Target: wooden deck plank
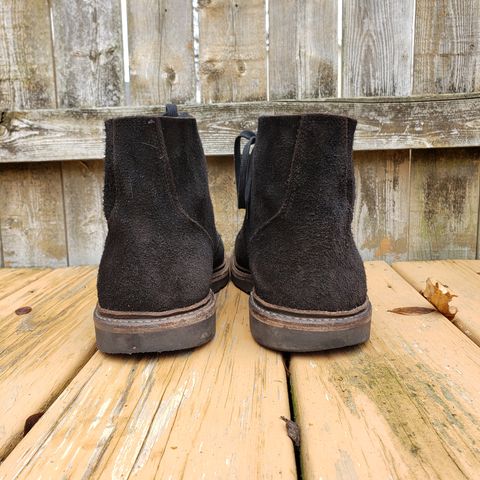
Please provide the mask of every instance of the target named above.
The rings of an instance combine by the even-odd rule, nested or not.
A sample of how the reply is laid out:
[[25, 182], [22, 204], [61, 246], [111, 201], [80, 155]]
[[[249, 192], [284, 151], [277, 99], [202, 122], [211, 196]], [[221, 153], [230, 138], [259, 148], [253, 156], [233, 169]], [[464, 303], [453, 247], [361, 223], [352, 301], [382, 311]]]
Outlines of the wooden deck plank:
[[456, 260], [456, 263], [463, 265], [473, 270], [475, 273], [480, 274], [480, 260]]
[[401, 262], [393, 263], [393, 268], [418, 291], [423, 290], [429, 277], [436, 280], [449, 287], [450, 291], [458, 296], [452, 300], [451, 305], [457, 307], [458, 311], [452, 323], [473, 340], [476, 344], [480, 346], [480, 276], [468, 265], [469, 261], [447, 260], [433, 261]]
[[218, 295], [217, 333], [215, 339], [207, 345], [191, 352], [167, 355], [151, 355], [130, 357], [95, 355], [0, 467], [0, 478], [28, 478], [41, 474], [43, 478], [200, 478], [296, 478], [296, 470], [292, 444], [280, 415], [289, 416], [289, 408], [285, 369], [280, 355], [262, 348], [252, 340], [248, 327], [248, 304], [246, 295], [231, 285]]
[[[29, 416], [44, 411], [94, 353], [94, 335], [92, 312], [96, 299], [95, 289], [96, 269], [92, 267], [76, 267], [51, 271], [0, 300], [0, 346], [0, 460], [4, 457], [22, 437], [25, 421]], [[19, 316], [14, 312], [21, 307], [31, 307], [31, 312]]]
[[[232, 155], [234, 138], [245, 128], [255, 129], [258, 116], [268, 114], [286, 114], [318, 112], [352, 116], [358, 120], [354, 146], [354, 150], [364, 150], [455, 147], [480, 146], [480, 124], [477, 107], [480, 93], [469, 94], [437, 95], [429, 97], [393, 97], [337, 98], [295, 101], [250, 102], [208, 105], [187, 105], [178, 107], [196, 117], [206, 155]], [[0, 120], [0, 162], [52, 161], [57, 160], [93, 160], [102, 158], [104, 154], [104, 135], [103, 122], [105, 118], [127, 115], [154, 115], [163, 114], [165, 108], [161, 106], [138, 107], [98, 108], [14, 111], [4, 112]]]
[[0, 299], [4, 298], [25, 286], [50, 272], [52, 270], [47, 268], [39, 269], [31, 269], [9, 268], [2, 268], [0, 271]]
[[393, 308], [409, 306], [429, 307], [429, 303], [384, 262], [368, 262], [366, 266], [370, 297], [373, 307], [373, 322], [371, 340], [362, 346], [323, 354], [296, 355], [291, 358], [290, 370], [296, 417], [302, 432], [301, 460], [303, 478], [308, 479], [360, 478], [365, 479], [390, 478], [394, 479], [415, 478], [477, 478], [480, 470], [480, 420], [478, 410], [480, 399], [478, 380], [480, 376], [480, 349], [440, 314], [435, 312], [424, 315], [404, 316], [388, 312]]

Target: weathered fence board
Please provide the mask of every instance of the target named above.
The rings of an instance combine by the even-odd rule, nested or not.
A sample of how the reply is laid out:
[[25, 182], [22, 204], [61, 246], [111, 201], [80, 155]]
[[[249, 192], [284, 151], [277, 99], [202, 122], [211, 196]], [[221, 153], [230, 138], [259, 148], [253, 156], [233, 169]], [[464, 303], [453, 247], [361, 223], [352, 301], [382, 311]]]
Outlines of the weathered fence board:
[[344, 0], [343, 25], [343, 49], [342, 54], [343, 70], [343, 96], [356, 96], [411, 95], [411, 82], [413, 31], [412, 25], [414, 20], [415, 0], [409, 0], [400, 1], [394, 0], [370, 0], [359, 2], [355, 0]]
[[269, 71], [269, 99], [297, 99], [327, 97], [335, 97], [337, 93], [337, 70], [338, 58], [337, 29], [337, 2], [330, 0], [308, 0], [300, 2], [296, 0], [276, 0], [269, 3], [269, 51], [268, 55]]
[[[480, 117], [478, 113], [480, 94], [403, 98], [396, 97], [302, 101], [253, 102], [244, 103], [207, 105], [189, 105], [182, 108], [196, 117], [206, 153], [210, 155], [232, 154], [234, 137], [244, 128], [255, 128], [258, 116], [264, 114], [277, 114], [319, 112], [349, 115], [358, 119], [354, 149], [362, 150], [473, 146], [480, 146]], [[3, 140], [0, 144], [0, 162], [11, 162], [57, 160], [85, 160], [102, 158], [104, 152], [103, 121], [108, 117], [139, 114], [152, 115], [163, 113], [163, 107], [122, 107], [118, 108], [38, 110], [5, 113], [0, 124], [4, 129]]]
[[422, 0], [416, 0], [415, 45], [413, 86], [413, 93], [440, 93], [471, 92], [480, 90], [480, 0], [444, 0], [440, 1]]
[[195, 98], [195, 78], [193, 40], [192, 0], [127, 0], [130, 73], [130, 103], [134, 105], [149, 105], [170, 102], [179, 103], [192, 102]]
[[235, 184], [235, 176], [233, 159], [226, 159], [223, 157], [208, 157], [208, 164], [209, 187], [214, 209], [216, 226], [223, 239], [225, 250], [229, 255], [233, 250], [236, 235], [240, 228], [243, 220], [243, 211], [239, 211], [237, 204], [237, 198]]
[[98, 160], [87, 162], [62, 162], [62, 173], [65, 208], [66, 228], [68, 252], [68, 260], [70, 265], [98, 264], [102, 252], [106, 233], [106, 225], [103, 215], [103, 161]]
[[200, 65], [201, 93], [202, 101], [206, 103], [236, 101], [250, 101], [266, 99], [267, 86], [266, 73], [265, 18], [265, 5], [264, 0], [199, 0], [200, 46], [199, 59]]
[[63, 107], [102, 106], [116, 106], [122, 104], [124, 94], [122, 42], [120, 0], [75, 2], [68, 0], [57, 0], [52, 3], [52, 20], [54, 31], [53, 41], [55, 58], [55, 68], [58, 106]]
[[[11, 108], [50, 108], [55, 107], [55, 91], [51, 42], [49, 0], [1, 0], [0, 5], [0, 109]], [[0, 125], [0, 139], [3, 133]]]
[[480, 149], [469, 149], [412, 151], [409, 241], [409, 259], [469, 258], [473, 259], [476, 255], [479, 205]]
[[46, 164], [2, 165], [0, 169], [0, 224], [3, 249], [4, 265], [8, 267], [25, 266], [67, 266], [67, 254], [61, 181], [61, 168], [59, 163]]
[[356, 196], [354, 216], [352, 228], [356, 242], [363, 259], [367, 260], [382, 259], [389, 261], [408, 259], [409, 192], [410, 178], [410, 153], [407, 149], [396, 151], [354, 152], [354, 161], [356, 185]]

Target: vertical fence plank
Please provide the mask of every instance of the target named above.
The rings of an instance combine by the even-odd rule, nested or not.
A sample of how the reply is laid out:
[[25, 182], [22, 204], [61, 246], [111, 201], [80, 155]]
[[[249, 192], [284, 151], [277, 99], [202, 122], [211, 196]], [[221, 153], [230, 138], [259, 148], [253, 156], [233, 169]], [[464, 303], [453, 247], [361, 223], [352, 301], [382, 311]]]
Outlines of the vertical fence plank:
[[200, 69], [201, 89], [203, 102], [253, 101], [265, 99], [267, 90], [266, 73], [265, 18], [265, 0], [199, 0], [200, 40]]
[[414, 0], [399, 1], [395, 0], [366, 0], [361, 2], [354, 0], [344, 0], [343, 25], [343, 97], [360, 96], [407, 95], [411, 93], [412, 48], [413, 36], [414, 8]]
[[130, 71], [130, 83], [131, 103], [137, 105], [148, 105], [168, 102], [185, 103], [193, 101], [195, 97], [195, 78], [193, 44], [193, 27], [192, 0], [127, 0]]
[[443, 0], [433, 2], [429, 0], [417, 0], [415, 31], [414, 92], [419, 94], [428, 93], [445, 93], [480, 91], [480, 0]]
[[20, 109], [35, 108], [50, 108], [55, 106], [55, 90], [53, 78], [53, 59], [52, 52], [48, 0], [1, 0], [0, 5], [0, 108], [16, 108]]
[[60, 165], [56, 163], [38, 164], [7, 165], [0, 166], [0, 215], [1, 235], [3, 242], [4, 263], [6, 267], [29, 266], [65, 266], [67, 262], [62, 195]]
[[[393, 0], [367, 0], [363, 2], [343, 0], [342, 82], [342, 93], [344, 97], [358, 96], [408, 95], [411, 93], [411, 80], [414, 10], [414, 1], [397, 2]], [[355, 152], [356, 161], [357, 195], [353, 227], [357, 243], [364, 259], [384, 259], [388, 261], [407, 258], [408, 253], [409, 151]]]
[[[70, 2], [66, 0], [56, 0], [52, 5], [52, 19], [55, 33], [54, 44], [58, 105], [64, 107], [118, 106], [124, 102], [122, 30], [120, 0], [106, 2], [99, 0], [88, 0], [81, 2]], [[61, 166], [65, 209], [65, 226], [67, 234], [69, 261], [71, 265], [97, 263], [100, 257], [105, 233], [105, 227], [102, 216], [101, 183], [102, 162], [97, 161], [87, 165], [81, 162], [63, 162]]]
[[354, 159], [356, 182], [356, 199], [353, 223], [352, 227], [357, 245], [364, 260], [377, 260], [382, 259], [389, 262], [407, 259], [408, 253], [409, 188], [410, 160], [409, 150], [392, 151], [354, 152]]
[[[410, 259], [451, 258], [475, 258], [478, 238], [479, 149], [449, 149], [437, 151], [417, 150], [413, 154], [410, 224]], [[413, 89], [413, 94], [472, 92], [480, 89], [480, 64], [478, 60], [480, 53], [480, 0], [443, 0], [436, 2], [417, 0], [415, 30], [415, 43]]]
[[479, 199], [480, 148], [443, 150], [412, 151], [412, 161], [410, 213], [410, 238], [409, 259], [475, 258], [476, 254]]
[[215, 215], [215, 222], [218, 230], [222, 237], [227, 255], [233, 250], [235, 238], [239, 229], [242, 215], [237, 208], [237, 198], [235, 184], [234, 164], [232, 158], [218, 157], [208, 157], [209, 186]]
[[293, 0], [276, 0], [269, 3], [269, 84], [270, 100], [281, 99], [332, 97], [337, 95], [337, 8], [338, 2], [334, 0], [307, 0], [300, 2]]
[[[43, 164], [3, 165], [0, 169], [0, 233], [3, 262], [5, 266], [66, 266], [67, 260], [60, 164]], [[0, 107], [21, 109], [30, 108], [51, 108], [56, 106], [49, 5], [47, 0], [3, 0], [0, 4]]]
[[122, 104], [124, 95], [121, 16], [120, 0], [107, 1], [95, 0], [88, 0], [80, 2], [73, 2], [69, 0], [57, 0], [52, 3], [52, 17], [54, 29], [54, 50], [58, 105], [62, 107], [105, 106], [116, 106]]
[[93, 264], [99, 263], [103, 248], [106, 231], [106, 226], [103, 215], [103, 160], [84, 162], [63, 162], [62, 168], [66, 217], [66, 222], [69, 256], [70, 265]]

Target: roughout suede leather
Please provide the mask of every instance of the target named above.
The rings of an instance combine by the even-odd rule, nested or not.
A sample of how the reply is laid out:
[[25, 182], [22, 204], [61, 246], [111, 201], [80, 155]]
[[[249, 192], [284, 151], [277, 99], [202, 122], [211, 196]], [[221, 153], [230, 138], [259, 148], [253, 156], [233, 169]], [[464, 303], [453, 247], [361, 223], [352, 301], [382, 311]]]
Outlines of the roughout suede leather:
[[208, 188], [206, 163], [194, 117], [125, 117], [106, 121], [106, 143], [104, 209], [108, 225], [108, 233], [99, 269], [97, 286], [100, 306], [109, 310], [157, 312], [189, 306], [205, 298], [209, 292], [212, 270], [223, 262], [223, 244], [215, 228], [213, 211]]
[[252, 273], [256, 294], [265, 301], [279, 306], [309, 310], [337, 311], [353, 309], [366, 301], [366, 281], [364, 267], [352, 236], [351, 228], [354, 198], [354, 181], [352, 161], [352, 145], [356, 121], [345, 117], [319, 114], [309, 114], [298, 116], [260, 116], [256, 144], [253, 154], [253, 178], [251, 199], [244, 223], [236, 242], [236, 259], [238, 264]]

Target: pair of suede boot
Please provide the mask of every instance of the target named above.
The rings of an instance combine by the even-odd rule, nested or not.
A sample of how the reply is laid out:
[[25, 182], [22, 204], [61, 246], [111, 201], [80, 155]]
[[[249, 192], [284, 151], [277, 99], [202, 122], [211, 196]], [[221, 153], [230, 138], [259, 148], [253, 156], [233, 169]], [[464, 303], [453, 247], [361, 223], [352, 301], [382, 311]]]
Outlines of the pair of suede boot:
[[[104, 211], [109, 228], [98, 276], [98, 305], [93, 313], [99, 350], [110, 353], [160, 352], [191, 348], [208, 342], [215, 334], [215, 293], [226, 285], [231, 277], [236, 286], [250, 294], [250, 323], [253, 336], [262, 345], [281, 351], [317, 351], [362, 343], [369, 338], [371, 309], [367, 296], [364, 268], [351, 234], [354, 193], [352, 146], [356, 121], [346, 117], [319, 114], [259, 117], [258, 133], [243, 131], [235, 142], [235, 164], [239, 208], [246, 209], [244, 224], [237, 237], [233, 257], [227, 262], [222, 241], [215, 227], [213, 211], [209, 193], [206, 162], [195, 119], [187, 114], [178, 114], [176, 106], [168, 105], [164, 116], [119, 118], [106, 121], [106, 141]], [[246, 143], [241, 153], [242, 137]]]

